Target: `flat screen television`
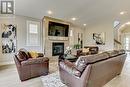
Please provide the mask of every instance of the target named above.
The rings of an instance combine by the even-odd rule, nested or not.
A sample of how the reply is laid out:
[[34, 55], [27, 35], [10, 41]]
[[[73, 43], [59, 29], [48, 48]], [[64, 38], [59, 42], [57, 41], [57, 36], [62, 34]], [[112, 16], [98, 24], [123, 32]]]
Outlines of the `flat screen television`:
[[69, 25], [65, 24], [58, 23], [50, 21], [49, 21], [48, 34], [50, 36], [57, 36], [64, 37], [68, 37], [69, 29]]

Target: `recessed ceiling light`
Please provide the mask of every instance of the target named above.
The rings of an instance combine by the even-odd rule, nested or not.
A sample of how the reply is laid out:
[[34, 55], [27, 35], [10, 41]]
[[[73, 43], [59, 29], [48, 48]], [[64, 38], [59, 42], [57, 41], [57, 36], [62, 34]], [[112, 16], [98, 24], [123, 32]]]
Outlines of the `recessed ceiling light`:
[[72, 18], [70, 19], [74, 21], [77, 19], [74, 17]]
[[51, 10], [48, 10], [47, 12], [50, 16], [53, 12]]
[[122, 27], [121, 28], [125, 27], [125, 24], [124, 24], [120, 26]]
[[88, 24], [83, 24], [85, 26]]
[[125, 23], [128, 25], [130, 25], [130, 22]]
[[120, 15], [123, 15], [127, 13], [126, 11], [122, 11], [121, 13], [120, 11]]

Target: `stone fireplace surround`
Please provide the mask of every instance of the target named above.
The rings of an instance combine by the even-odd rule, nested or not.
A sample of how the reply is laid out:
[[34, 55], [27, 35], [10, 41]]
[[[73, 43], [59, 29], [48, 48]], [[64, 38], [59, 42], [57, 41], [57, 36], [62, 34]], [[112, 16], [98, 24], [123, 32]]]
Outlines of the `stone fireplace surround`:
[[53, 55], [53, 43], [63, 43], [64, 45], [64, 52], [66, 48], [69, 44], [68, 45], [68, 41], [59, 41], [57, 40], [53, 41], [55, 40], [51, 40], [47, 42], [49, 43], [46, 44], [45, 51], [45, 55], [49, 57], [56, 56], [58, 55]]
[[43, 37], [44, 45], [43, 43], [44, 48], [43, 46], [44, 50], [45, 57], [46, 56], [51, 58], [52, 57], [56, 57], [58, 56], [54, 56], [53, 53], [52, 48], [53, 50], [52, 46], [53, 48], [53, 43], [63, 43], [64, 45], [64, 52], [67, 46], [69, 46], [69, 36], [67, 37], [53, 36], [48, 36], [48, 25], [49, 21], [61, 23], [70, 25], [69, 24], [69, 23], [66, 22], [58, 19], [47, 17], [45, 16], [43, 19], [43, 32], [44, 36], [43, 34], [44, 39]]

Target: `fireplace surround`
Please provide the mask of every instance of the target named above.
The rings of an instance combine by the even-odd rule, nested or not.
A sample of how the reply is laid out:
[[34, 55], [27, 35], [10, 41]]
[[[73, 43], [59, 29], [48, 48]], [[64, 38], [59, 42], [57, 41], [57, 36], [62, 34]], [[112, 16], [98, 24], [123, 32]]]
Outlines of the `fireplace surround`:
[[[65, 49], [63, 48], [67, 48], [65, 47], [69, 46], [70, 42], [69, 42], [71, 38], [70, 38], [69, 34], [68, 37], [56, 36], [49, 36], [48, 34], [49, 30], [48, 32], [49, 25], [48, 27], [49, 23], [49, 21], [63, 24], [69, 25], [71, 24], [65, 21], [49, 17], [45, 16], [43, 20], [43, 26], [44, 24], [43, 28], [44, 38], [43, 37], [44, 44], [43, 42], [44, 48], [43, 47], [44, 51], [45, 56], [46, 56], [50, 58], [57, 58], [59, 54], [64, 52]], [[54, 46], [58, 44], [59, 42], [59, 46]], [[68, 31], [69, 33], [69, 30]], [[60, 46], [61, 45], [63, 46]]]

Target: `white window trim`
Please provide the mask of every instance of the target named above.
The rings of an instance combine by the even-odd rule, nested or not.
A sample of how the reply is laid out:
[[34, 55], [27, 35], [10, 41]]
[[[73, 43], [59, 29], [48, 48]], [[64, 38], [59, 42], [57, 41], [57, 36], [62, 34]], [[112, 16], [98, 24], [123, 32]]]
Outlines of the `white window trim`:
[[[41, 32], [41, 28], [40, 24], [42, 23], [35, 21], [31, 21], [27, 20], [26, 22], [27, 28], [27, 32], [26, 36], [27, 34], [26, 39], [26, 46], [40, 46], [41, 45], [41, 41], [40, 37], [41, 35], [40, 30]], [[36, 45], [32, 45], [28, 42], [29, 40], [29, 24], [37, 24], [38, 26], [38, 38], [39, 36], [38, 40], [39, 38], [39, 43]]]

